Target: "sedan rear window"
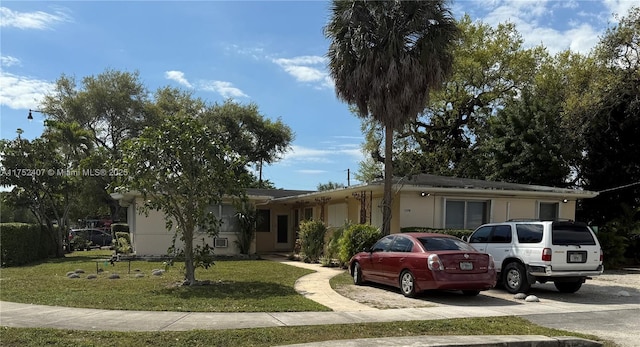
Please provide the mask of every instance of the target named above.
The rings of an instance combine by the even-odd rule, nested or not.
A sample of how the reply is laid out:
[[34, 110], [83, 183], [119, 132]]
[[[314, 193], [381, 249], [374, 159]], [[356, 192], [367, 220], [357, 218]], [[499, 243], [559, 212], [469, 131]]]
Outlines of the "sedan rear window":
[[442, 237], [421, 237], [417, 239], [422, 243], [422, 244], [427, 251], [453, 250], [471, 251], [475, 251], [475, 249], [463, 241], [454, 238]]
[[596, 245], [595, 239], [587, 226], [576, 224], [566, 224], [553, 224], [552, 233], [552, 245]]

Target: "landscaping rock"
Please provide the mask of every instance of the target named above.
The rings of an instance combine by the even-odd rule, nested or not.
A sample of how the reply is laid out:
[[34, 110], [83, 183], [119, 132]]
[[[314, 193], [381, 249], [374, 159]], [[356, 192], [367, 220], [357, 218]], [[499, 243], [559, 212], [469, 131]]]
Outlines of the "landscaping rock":
[[141, 278], [145, 276], [144, 274], [140, 273], [139, 273], [134, 276], [137, 278]]
[[80, 274], [84, 273], [86, 272], [82, 269], [77, 269], [76, 268], [75, 273]]
[[526, 303], [527, 302], [540, 302], [539, 298], [537, 296], [533, 295], [530, 295], [525, 298]]
[[118, 279], [121, 277], [116, 273], [114, 273], [108, 276], [110, 277], [107, 278], [112, 279]]
[[524, 293], [518, 293], [514, 295], [514, 298], [519, 300], [523, 300], [528, 296]]
[[152, 275], [157, 276], [162, 276], [164, 272], [164, 270], [154, 269], [156, 270], [152, 270]]
[[87, 276], [87, 279], [97, 279], [97, 275], [95, 274], [91, 274]]
[[80, 278], [80, 276], [74, 272], [72, 272], [66, 276], [69, 278]]
[[616, 293], [617, 296], [625, 297], [629, 297], [631, 296], [629, 292], [624, 290], [622, 290]]

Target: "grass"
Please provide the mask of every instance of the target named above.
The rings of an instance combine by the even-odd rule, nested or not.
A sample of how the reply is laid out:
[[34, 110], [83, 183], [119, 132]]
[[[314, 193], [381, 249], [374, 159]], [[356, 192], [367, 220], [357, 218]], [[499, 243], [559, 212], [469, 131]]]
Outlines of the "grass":
[[[0, 274], [0, 300], [60, 306], [113, 309], [230, 312], [328, 311], [327, 308], [297, 294], [293, 288], [296, 279], [312, 271], [268, 261], [219, 261], [209, 270], [197, 270], [198, 280], [210, 280], [213, 285], [197, 287], [181, 287], [175, 285], [183, 279], [180, 265], [173, 266], [161, 277], [151, 276], [151, 270], [164, 267], [160, 262], [133, 261], [131, 265], [132, 273], [128, 274], [128, 265], [125, 261], [113, 265], [98, 262], [98, 268], [103, 269], [97, 279], [89, 280], [86, 275], [96, 272], [96, 259], [109, 258], [111, 251], [74, 252], [63, 259], [54, 259], [27, 266], [1, 269]], [[139, 346], [267, 346], [343, 339], [427, 335], [516, 335], [575, 336], [604, 342], [604, 347], [615, 347], [613, 343], [592, 336], [537, 326], [519, 317], [492, 317], [420, 321], [246, 329], [172, 332], [132, 332], [82, 331], [36, 328], [18, 328], [0, 327], [1, 346], [117, 346], [130, 345]], [[346, 272], [331, 279], [332, 287], [351, 284], [351, 276]], [[66, 272], [82, 269], [86, 272], [78, 279], [67, 279]], [[115, 271], [123, 278], [111, 280], [107, 277]], [[136, 273], [145, 274], [142, 278], [135, 278]]]
[[340, 287], [344, 286], [353, 285], [353, 280], [348, 270], [345, 270], [344, 272], [330, 279], [330, 285], [334, 290]]
[[[493, 317], [491, 318], [473, 318], [421, 321], [310, 326], [203, 331], [197, 330], [182, 332], [100, 332], [63, 330], [32, 328], [0, 328], [3, 346], [29, 347], [52, 346], [152, 346], [156, 347], [169, 346], [232, 346], [236, 347], [253, 346], [268, 346], [345, 339], [427, 335], [521, 335], [574, 336], [601, 341], [602, 340], [594, 336], [579, 334], [537, 326], [519, 317]], [[614, 343], [603, 341], [605, 347], [615, 347]]]
[[[196, 279], [209, 280], [211, 285], [191, 287], [177, 285], [183, 280], [182, 263], [171, 267], [161, 276], [152, 276], [152, 270], [165, 268], [162, 262], [131, 261], [131, 274], [128, 273], [128, 262], [120, 262], [113, 265], [97, 260], [111, 257], [111, 251], [80, 251], [69, 254], [64, 259], [54, 259], [26, 266], [7, 268], [0, 270], [0, 300], [25, 303], [73, 307], [132, 310], [199, 312], [258, 312], [331, 311], [327, 308], [298, 294], [293, 288], [296, 280], [312, 271], [265, 260], [229, 260], [217, 261], [215, 265], [207, 270], [201, 269], [196, 270]], [[70, 279], [65, 274], [78, 269], [84, 270], [80, 278]], [[101, 271], [96, 279], [87, 279], [88, 274], [96, 274], [96, 263]], [[122, 277], [114, 280], [107, 277], [116, 272]], [[143, 273], [144, 277], [139, 278], [135, 275]]]

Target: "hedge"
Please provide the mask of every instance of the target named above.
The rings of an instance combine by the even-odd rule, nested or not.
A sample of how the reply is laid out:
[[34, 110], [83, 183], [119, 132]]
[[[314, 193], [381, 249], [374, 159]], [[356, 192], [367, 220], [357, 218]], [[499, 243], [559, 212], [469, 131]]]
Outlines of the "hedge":
[[17, 266], [47, 258], [53, 254], [55, 254], [56, 246], [50, 234], [45, 227], [36, 224], [14, 223], [0, 223], [0, 264], [2, 267]]

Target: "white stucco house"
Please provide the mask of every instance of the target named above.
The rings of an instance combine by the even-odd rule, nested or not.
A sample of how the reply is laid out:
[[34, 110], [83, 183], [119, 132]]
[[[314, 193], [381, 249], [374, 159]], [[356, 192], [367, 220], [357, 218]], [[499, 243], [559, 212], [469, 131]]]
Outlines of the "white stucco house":
[[[413, 227], [473, 229], [484, 223], [505, 221], [511, 219], [575, 219], [576, 201], [596, 197], [598, 192], [541, 186], [517, 184], [421, 174], [413, 177], [394, 179], [391, 229], [391, 233], [399, 233], [402, 228]], [[308, 219], [323, 220], [329, 228], [342, 226], [346, 221], [382, 226], [382, 212], [380, 208], [384, 185], [382, 180], [370, 183], [325, 191], [305, 191], [258, 189], [248, 189], [247, 194], [258, 210], [260, 218], [252, 248], [255, 253], [290, 252], [294, 248], [299, 222]], [[133, 192], [112, 194], [128, 210], [128, 220], [133, 248], [138, 256], [165, 256], [174, 232], [166, 230], [164, 217], [161, 212], [151, 211], [148, 215], [140, 214], [138, 208], [142, 203], [142, 196]], [[222, 228], [215, 240], [205, 240], [215, 247], [215, 253], [221, 255], [237, 255], [235, 211], [230, 199], [214, 209], [215, 214], [223, 220]]]

